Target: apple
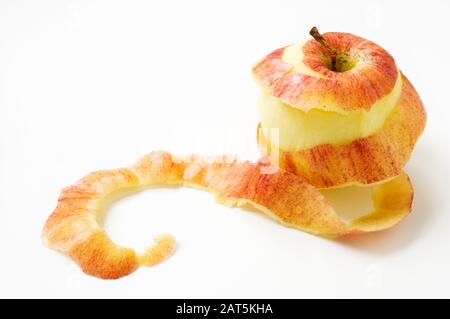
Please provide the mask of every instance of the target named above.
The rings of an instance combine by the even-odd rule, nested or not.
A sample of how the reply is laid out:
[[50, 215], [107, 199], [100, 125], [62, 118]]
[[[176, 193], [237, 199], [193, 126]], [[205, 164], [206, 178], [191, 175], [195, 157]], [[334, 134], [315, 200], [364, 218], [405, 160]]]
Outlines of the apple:
[[[371, 184], [392, 178], [400, 174], [425, 126], [426, 115], [422, 101], [412, 85], [397, 67], [391, 55], [377, 44], [349, 33], [330, 32], [322, 35], [314, 27], [311, 31], [313, 39], [278, 49], [266, 56], [253, 67], [253, 74], [262, 91], [258, 106], [262, 115], [260, 126], [263, 130], [258, 130], [258, 142], [260, 149], [282, 168], [301, 177], [314, 186], [321, 188], [341, 186], [352, 184]], [[269, 130], [278, 129], [278, 139], [272, 141]]]
[[[130, 192], [157, 185], [181, 185], [192, 186], [213, 193], [219, 202], [232, 206], [252, 206], [285, 226], [332, 238], [382, 230], [394, 226], [410, 213], [413, 196], [413, 191], [409, 178], [402, 170], [424, 128], [426, 117], [422, 102], [410, 82], [397, 68], [393, 59], [387, 52], [374, 43], [348, 33], [327, 33], [322, 36], [313, 28], [313, 40], [276, 50], [255, 65], [253, 72], [263, 91], [259, 102], [262, 118], [257, 140], [265, 156], [256, 163], [241, 161], [229, 156], [207, 158], [195, 155], [177, 156], [161, 151], [152, 152], [130, 167], [93, 172], [62, 191], [56, 207], [44, 226], [42, 238], [47, 246], [69, 256], [86, 273], [103, 279], [115, 279], [127, 275], [141, 265], [152, 266], [162, 261], [172, 253], [176, 240], [170, 235], [159, 235], [152, 245], [139, 254], [130, 248], [120, 246], [113, 242], [97, 220], [99, 216], [112, 201]], [[372, 191], [373, 212], [348, 223], [343, 221], [319, 189], [352, 184], [368, 184]], [[279, 134], [267, 133], [276, 128]]]

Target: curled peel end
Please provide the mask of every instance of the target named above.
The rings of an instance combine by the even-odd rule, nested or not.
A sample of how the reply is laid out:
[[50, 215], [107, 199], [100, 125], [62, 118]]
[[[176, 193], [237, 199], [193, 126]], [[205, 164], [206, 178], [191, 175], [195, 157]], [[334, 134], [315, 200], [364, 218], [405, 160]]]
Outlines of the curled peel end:
[[390, 228], [401, 222], [411, 211], [413, 199], [413, 188], [410, 179], [403, 171], [399, 176], [384, 183], [374, 186], [372, 198], [373, 201], [374, 211], [351, 222], [351, 225], [355, 231], [349, 233], [364, 233], [378, 231]]
[[99, 231], [94, 233], [85, 240], [73, 245], [68, 254], [80, 267], [87, 274], [104, 279], [116, 279], [127, 275], [135, 270], [138, 266], [138, 261], [137, 256], [134, 250], [130, 248], [121, 247], [112, 242], [112, 241], [104, 231]]
[[372, 200], [374, 208], [372, 212], [348, 223], [344, 222], [334, 208], [319, 191], [296, 176], [281, 170], [276, 173], [262, 178], [257, 184], [261, 184], [261, 187], [256, 186], [257, 192], [249, 198], [254, 207], [284, 225], [290, 227], [332, 239], [347, 236], [385, 230], [397, 225], [410, 213], [413, 199], [413, 189], [408, 177], [404, 172], [392, 179], [383, 183], [371, 186], [373, 190]]
[[144, 250], [139, 256], [139, 264], [149, 267], [153, 266], [161, 262], [167, 258], [172, 254], [174, 250], [176, 245], [176, 241], [173, 236], [168, 234], [164, 234], [155, 238], [153, 245]]

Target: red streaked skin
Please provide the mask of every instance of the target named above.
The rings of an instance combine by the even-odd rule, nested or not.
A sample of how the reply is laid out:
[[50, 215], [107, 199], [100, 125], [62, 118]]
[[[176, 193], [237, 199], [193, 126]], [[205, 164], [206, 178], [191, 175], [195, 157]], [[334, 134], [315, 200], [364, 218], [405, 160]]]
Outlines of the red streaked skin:
[[327, 62], [330, 58], [328, 51], [316, 41], [312, 39], [306, 42], [303, 47], [303, 63], [314, 71], [320, 73], [323, 78], [298, 73], [294, 70], [294, 66], [283, 61], [282, 57], [285, 48], [277, 49], [258, 62], [253, 68], [254, 77], [266, 92], [278, 98], [285, 103], [305, 111], [320, 105], [325, 105], [331, 101], [339, 106], [343, 111], [368, 110], [377, 100], [390, 93], [395, 84], [398, 74], [395, 62], [391, 55], [377, 44], [354, 35], [347, 33], [331, 33], [322, 34], [327, 42], [339, 52], [348, 54], [350, 58], [356, 61], [354, 68], [345, 72], [336, 72], [329, 69]]

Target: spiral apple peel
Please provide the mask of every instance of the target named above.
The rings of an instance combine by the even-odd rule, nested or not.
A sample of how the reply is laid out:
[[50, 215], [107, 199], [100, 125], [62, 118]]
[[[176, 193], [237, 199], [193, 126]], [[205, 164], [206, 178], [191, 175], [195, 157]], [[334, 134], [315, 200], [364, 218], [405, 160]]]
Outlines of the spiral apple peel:
[[[397, 224], [411, 212], [413, 190], [409, 178], [402, 170], [425, 126], [426, 116], [422, 102], [411, 84], [396, 66], [392, 56], [374, 43], [347, 33], [330, 33], [321, 35], [313, 28], [311, 33], [316, 41], [312, 40], [276, 50], [259, 61], [253, 68], [253, 73], [262, 90], [260, 105], [262, 116], [257, 140], [264, 157], [256, 163], [238, 160], [230, 156], [211, 157], [191, 156], [176, 156], [164, 151], [152, 152], [130, 167], [93, 172], [62, 191], [55, 209], [45, 224], [42, 237], [47, 246], [67, 255], [75, 261], [85, 273], [104, 279], [116, 279], [131, 273], [141, 265], [152, 266], [166, 259], [174, 251], [175, 239], [170, 235], [164, 234], [156, 237], [152, 245], [141, 253], [115, 244], [98, 222], [99, 215], [116, 195], [129, 190], [138, 190], [146, 187], [168, 185], [177, 186], [186, 185], [211, 192], [219, 202], [236, 207], [250, 205], [283, 225], [325, 237], [332, 238], [384, 230]], [[351, 183], [372, 188], [372, 212], [349, 222], [344, 222], [330, 203], [320, 192], [319, 188], [340, 187]], [[274, 140], [266, 133], [274, 128], [280, 129], [279, 138]]]
[[220, 157], [214, 163], [209, 163], [196, 156], [186, 157], [176, 157], [166, 152], [159, 151], [150, 153], [132, 167], [94, 172], [62, 191], [56, 208], [44, 227], [43, 238], [46, 245], [69, 256], [88, 274], [107, 279], [114, 279], [128, 274], [140, 265], [151, 266], [165, 259], [173, 250], [175, 242], [171, 235], [162, 235], [156, 238], [154, 244], [141, 254], [137, 254], [133, 249], [121, 247], [115, 244], [97, 222], [97, 218], [109, 196], [115, 192], [155, 185], [187, 185], [203, 189], [213, 193], [218, 201], [233, 206], [251, 205], [284, 225], [327, 237], [335, 237], [381, 230], [395, 225], [409, 213], [411, 205], [413, 192], [408, 178], [404, 173], [385, 183], [373, 187], [373, 212], [348, 224], [343, 222], [326, 199], [318, 190], [295, 175], [272, 166], [264, 161], [256, 163], [233, 161], [229, 162], [226, 157]]

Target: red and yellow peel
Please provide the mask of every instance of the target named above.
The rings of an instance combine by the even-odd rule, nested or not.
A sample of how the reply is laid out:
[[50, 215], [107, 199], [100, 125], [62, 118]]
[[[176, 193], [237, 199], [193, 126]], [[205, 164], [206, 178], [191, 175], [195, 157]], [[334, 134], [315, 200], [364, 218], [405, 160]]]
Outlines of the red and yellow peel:
[[212, 192], [219, 201], [234, 206], [251, 205], [284, 225], [327, 237], [336, 237], [386, 229], [400, 222], [410, 211], [413, 193], [408, 177], [403, 173], [388, 182], [373, 187], [373, 212], [348, 224], [341, 221], [334, 209], [318, 190], [297, 176], [284, 170], [271, 166], [264, 161], [256, 163], [233, 161], [226, 157], [218, 157], [212, 163], [196, 156], [178, 157], [162, 151], [151, 153], [129, 168], [95, 172], [88, 175], [75, 184], [64, 189], [60, 195], [56, 209], [48, 219], [43, 231], [43, 239], [47, 246], [70, 256], [85, 273], [105, 279], [115, 279], [128, 274], [141, 265], [151, 266], [163, 260], [172, 253], [176, 241], [169, 235], [159, 236], [151, 247], [141, 254], [137, 254], [134, 250], [116, 245], [99, 225], [96, 218], [111, 194], [123, 190], [154, 185], [185, 185], [197, 187]]

